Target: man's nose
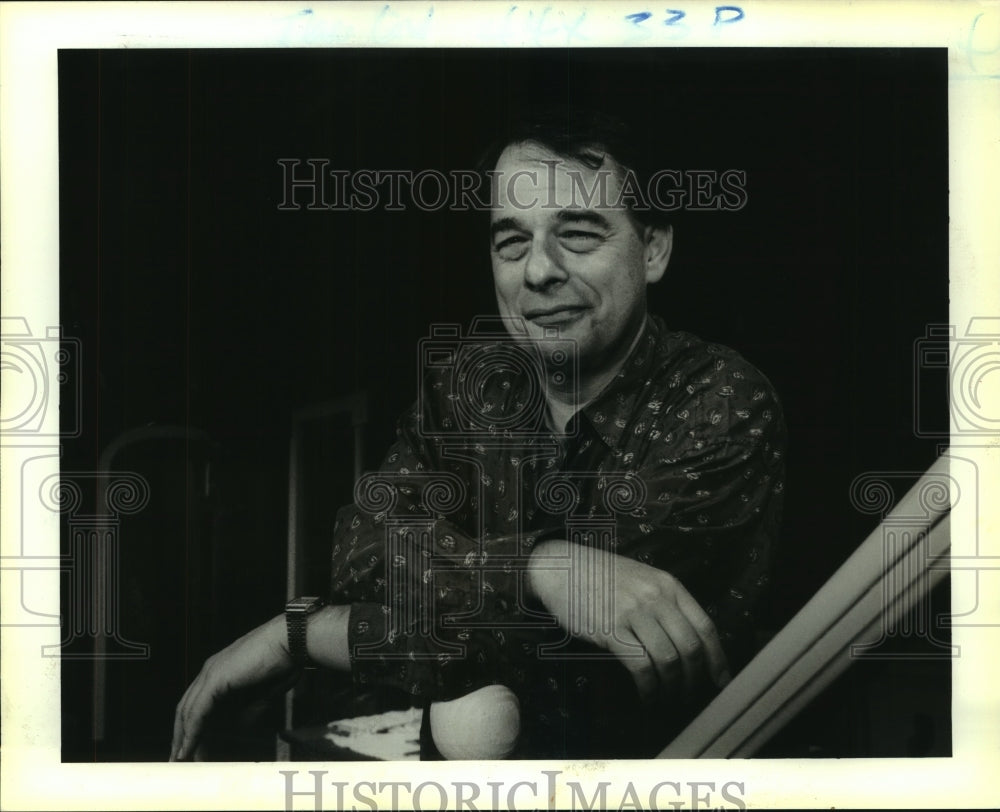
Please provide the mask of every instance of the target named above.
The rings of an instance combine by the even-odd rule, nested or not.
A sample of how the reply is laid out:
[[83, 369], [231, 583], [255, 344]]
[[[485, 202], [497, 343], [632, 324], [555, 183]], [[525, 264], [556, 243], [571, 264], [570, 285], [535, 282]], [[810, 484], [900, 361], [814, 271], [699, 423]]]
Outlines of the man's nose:
[[555, 250], [548, 240], [542, 238], [533, 241], [530, 252], [525, 265], [524, 274], [525, 285], [531, 289], [544, 289], [565, 280], [566, 276]]

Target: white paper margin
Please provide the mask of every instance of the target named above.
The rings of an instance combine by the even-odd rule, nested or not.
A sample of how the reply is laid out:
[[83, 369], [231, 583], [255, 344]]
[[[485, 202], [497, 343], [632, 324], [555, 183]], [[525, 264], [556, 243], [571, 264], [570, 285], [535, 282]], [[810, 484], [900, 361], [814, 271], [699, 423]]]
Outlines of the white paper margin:
[[[1000, 315], [1000, 253], [997, 226], [1000, 165], [1000, 8], [996, 2], [746, 2], [740, 25], [714, 25], [717, 3], [677, 2], [670, 5], [688, 12], [684, 29], [622, 24], [626, 15], [661, 8], [639, 3], [75, 3], [0, 3], [0, 187], [3, 315], [24, 317], [32, 326], [58, 324], [58, 232], [57, 48], [500, 46], [522, 47], [663, 46], [913, 46], [949, 48], [950, 322], [962, 330], [972, 317]], [[516, 807], [569, 807], [568, 780], [581, 781], [588, 797], [606, 780], [608, 806], [618, 808], [630, 783], [644, 805], [654, 784], [676, 780], [687, 794], [693, 782], [711, 782], [717, 792], [727, 782], [748, 807], [991, 807], [1000, 796], [992, 781], [1000, 767], [1000, 710], [994, 678], [1000, 629], [1000, 576], [994, 563], [979, 574], [978, 627], [955, 628], [953, 640], [963, 651], [954, 668], [953, 709], [954, 756], [950, 759], [723, 761], [276, 764], [60, 764], [59, 660], [39, 657], [39, 646], [59, 643], [58, 627], [2, 628], [2, 790], [2, 809], [261, 809], [285, 807], [285, 779], [278, 770], [298, 770], [295, 789], [310, 789], [310, 770], [327, 770], [324, 781], [476, 782], [484, 787], [476, 808], [489, 808], [489, 781], [502, 781], [501, 804], [512, 789]], [[0, 450], [4, 618], [19, 612], [20, 590], [10, 588], [23, 533], [46, 547], [31, 578], [32, 603], [59, 612], [58, 523], [52, 513], [26, 505], [21, 516], [18, 470], [23, 459], [53, 451], [6, 443]], [[996, 494], [1000, 456], [997, 435], [966, 442], [961, 454], [977, 463], [984, 496], [978, 516], [956, 505], [952, 533], [979, 526], [979, 557], [1000, 556]], [[983, 413], [1000, 416], [1000, 394], [995, 373], [979, 392]], [[556, 798], [547, 799], [545, 770], [561, 770]], [[327, 782], [322, 807], [334, 809], [336, 794]], [[313, 797], [295, 797], [296, 809], [313, 809]], [[423, 804], [437, 809], [440, 796], [429, 789]], [[52, 473], [58, 472], [58, 457], [49, 457]], [[963, 437], [953, 435], [953, 449], [963, 446]], [[365, 809], [348, 792], [345, 802]], [[661, 804], [677, 797], [664, 789]], [[388, 788], [378, 804], [388, 806]]]

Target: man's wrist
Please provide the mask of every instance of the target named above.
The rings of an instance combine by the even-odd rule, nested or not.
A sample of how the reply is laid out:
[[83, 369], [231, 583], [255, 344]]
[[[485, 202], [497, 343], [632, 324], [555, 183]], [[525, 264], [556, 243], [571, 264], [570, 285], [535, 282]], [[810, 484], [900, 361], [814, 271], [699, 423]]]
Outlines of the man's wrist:
[[[570, 542], [562, 539], [550, 539], [536, 544], [530, 556], [527, 569], [526, 586], [528, 598], [545, 603], [542, 599], [542, 581], [546, 573], [560, 566], [559, 559], [565, 560], [569, 556], [570, 550]], [[561, 568], [566, 568], [564, 563]]]
[[350, 670], [348, 635], [350, 605], [326, 605], [310, 615], [307, 620], [306, 637], [306, 649], [310, 659], [321, 667], [339, 670]]
[[324, 606], [325, 602], [321, 597], [313, 596], [303, 596], [290, 600], [286, 605], [285, 612], [287, 632], [287, 648], [294, 664], [300, 668], [314, 668], [315, 664], [308, 654], [306, 644], [308, 621], [309, 617]]

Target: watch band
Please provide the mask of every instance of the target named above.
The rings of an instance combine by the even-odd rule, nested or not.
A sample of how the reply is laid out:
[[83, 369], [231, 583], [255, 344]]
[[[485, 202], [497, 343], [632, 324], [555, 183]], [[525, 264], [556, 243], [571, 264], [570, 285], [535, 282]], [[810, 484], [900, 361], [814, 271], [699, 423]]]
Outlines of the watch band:
[[287, 602], [285, 611], [288, 645], [290, 655], [294, 664], [299, 667], [306, 668], [315, 668], [314, 664], [309, 657], [306, 644], [306, 632], [309, 616], [326, 604], [320, 597], [300, 597]]

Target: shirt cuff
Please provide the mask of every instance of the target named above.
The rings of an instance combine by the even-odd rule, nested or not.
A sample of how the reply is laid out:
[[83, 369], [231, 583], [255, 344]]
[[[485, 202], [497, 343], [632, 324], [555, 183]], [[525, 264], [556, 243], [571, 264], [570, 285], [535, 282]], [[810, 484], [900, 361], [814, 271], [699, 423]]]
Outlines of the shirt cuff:
[[383, 605], [376, 603], [353, 603], [350, 607], [348, 631], [348, 646], [352, 677], [358, 688], [369, 688], [377, 684], [385, 684], [381, 672], [385, 670], [386, 660], [384, 655], [375, 651], [376, 646], [386, 638], [387, 620]]

